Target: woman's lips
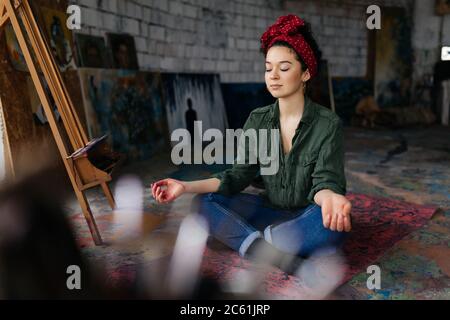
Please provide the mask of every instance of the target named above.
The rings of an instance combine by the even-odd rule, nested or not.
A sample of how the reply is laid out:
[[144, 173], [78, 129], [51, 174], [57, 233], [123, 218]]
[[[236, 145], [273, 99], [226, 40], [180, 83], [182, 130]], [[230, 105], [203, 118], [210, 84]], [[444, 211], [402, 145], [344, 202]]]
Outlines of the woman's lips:
[[276, 90], [280, 88], [281, 87], [283, 86], [281, 85], [271, 85], [270, 88], [274, 90]]

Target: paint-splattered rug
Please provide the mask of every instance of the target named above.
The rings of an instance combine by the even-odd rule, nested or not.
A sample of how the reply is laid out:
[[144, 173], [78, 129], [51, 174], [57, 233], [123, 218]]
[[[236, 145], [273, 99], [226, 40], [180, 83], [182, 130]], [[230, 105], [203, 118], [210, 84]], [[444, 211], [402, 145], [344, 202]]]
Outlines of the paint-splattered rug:
[[[378, 198], [357, 194], [348, 194], [353, 206], [353, 230], [344, 247], [344, 257], [346, 261], [346, 271], [341, 283], [345, 283], [356, 274], [364, 270], [370, 265], [376, 262], [379, 257], [397, 242], [408, 234], [426, 224], [436, 211], [434, 207], [415, 205], [399, 201], [382, 198]], [[229, 280], [236, 275], [242, 267], [248, 267], [249, 263], [243, 260], [235, 253], [228, 251], [217, 251], [207, 250], [203, 269], [210, 275], [216, 275], [222, 279]], [[263, 289], [268, 296], [274, 296], [282, 298], [307, 298], [302, 280], [293, 276], [288, 277], [281, 271], [275, 270], [267, 275]]]
[[[353, 205], [352, 213], [353, 219], [353, 230], [344, 247], [344, 252], [346, 271], [341, 283], [345, 283], [355, 275], [365, 270], [369, 265], [373, 264], [389, 249], [397, 242], [413, 231], [423, 227], [436, 211], [435, 207], [417, 205], [395, 200], [358, 194], [347, 194]], [[219, 249], [209, 247], [205, 251], [202, 269], [204, 274], [223, 283], [230, 281], [239, 276], [239, 272], [244, 269], [248, 269], [251, 265], [247, 260], [243, 260], [234, 252], [219, 246]], [[282, 272], [273, 268], [266, 276], [261, 289], [266, 296], [287, 299], [306, 298], [303, 280], [293, 276], [288, 277]], [[117, 259], [108, 259], [111, 281], [133, 281], [138, 267], [138, 263], [123, 260], [123, 255], [117, 255]], [[88, 241], [89, 231], [81, 221], [84, 217], [76, 215], [71, 218], [78, 221], [76, 232], [78, 239], [83, 246], [92, 246], [92, 242]], [[109, 218], [99, 218], [99, 229], [108, 236], [113, 235], [118, 226], [114, 226], [114, 220]], [[183, 215], [169, 213], [168, 220], [176, 224], [182, 219]], [[97, 252], [93, 250], [89, 253], [94, 256]]]

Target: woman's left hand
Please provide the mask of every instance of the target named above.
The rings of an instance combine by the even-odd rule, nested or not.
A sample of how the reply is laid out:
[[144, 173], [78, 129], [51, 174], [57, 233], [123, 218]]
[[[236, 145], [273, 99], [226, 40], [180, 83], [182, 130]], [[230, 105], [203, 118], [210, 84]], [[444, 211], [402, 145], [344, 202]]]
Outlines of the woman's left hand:
[[337, 231], [341, 232], [344, 231], [349, 232], [351, 229], [351, 217], [350, 219], [351, 207], [352, 207], [350, 201], [344, 196], [333, 192], [329, 190], [322, 190], [324, 191], [322, 195], [320, 195], [323, 223], [324, 227], [329, 229], [333, 231]]

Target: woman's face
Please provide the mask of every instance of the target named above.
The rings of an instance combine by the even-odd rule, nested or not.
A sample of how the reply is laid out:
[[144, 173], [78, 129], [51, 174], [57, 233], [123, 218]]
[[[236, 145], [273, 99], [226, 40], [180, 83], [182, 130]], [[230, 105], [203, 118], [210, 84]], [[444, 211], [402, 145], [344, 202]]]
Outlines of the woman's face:
[[303, 92], [304, 82], [310, 79], [309, 71], [303, 72], [301, 67], [301, 63], [296, 59], [295, 52], [289, 48], [281, 46], [274, 46], [269, 49], [266, 56], [265, 69], [266, 67], [265, 80], [267, 88], [274, 98], [285, 98], [299, 92]]

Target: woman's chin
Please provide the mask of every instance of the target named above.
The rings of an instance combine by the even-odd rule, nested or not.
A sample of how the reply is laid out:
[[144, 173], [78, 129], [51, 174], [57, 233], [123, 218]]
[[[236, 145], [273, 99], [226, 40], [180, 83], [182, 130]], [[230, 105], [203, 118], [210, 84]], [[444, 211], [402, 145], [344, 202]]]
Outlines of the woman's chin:
[[272, 90], [271, 94], [274, 98], [279, 99], [279, 98], [283, 98], [287, 95], [285, 94], [283, 94], [279, 92], [273, 92]]
[[278, 99], [279, 98], [283, 96], [284, 95], [279, 92], [272, 90], [270, 90], [270, 92], [273, 97]]

